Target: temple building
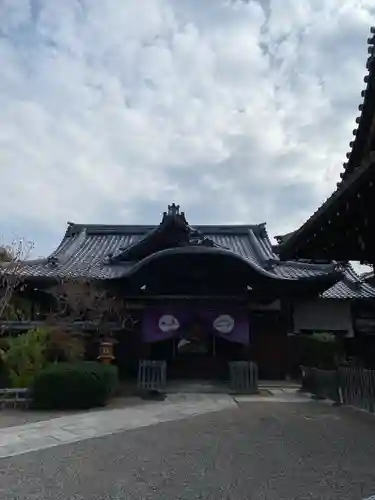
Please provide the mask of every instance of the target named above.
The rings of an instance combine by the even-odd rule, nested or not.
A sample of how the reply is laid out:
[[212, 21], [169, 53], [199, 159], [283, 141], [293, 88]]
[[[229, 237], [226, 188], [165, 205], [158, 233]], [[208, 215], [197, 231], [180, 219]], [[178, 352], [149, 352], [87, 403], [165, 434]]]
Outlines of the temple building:
[[249, 225], [205, 225], [191, 226], [177, 204], [170, 204], [157, 227], [141, 225], [103, 225], [70, 223], [60, 245], [48, 258], [25, 262], [20, 270], [25, 284], [32, 290], [45, 289], [62, 279], [83, 278], [106, 287], [123, 299], [136, 320], [133, 331], [116, 331], [115, 363], [127, 373], [135, 373], [139, 359], [162, 359], [167, 361], [168, 377], [189, 377], [206, 378], [225, 377], [228, 360], [252, 360], [258, 363], [260, 378], [284, 378], [289, 373], [288, 335], [320, 331], [336, 332], [344, 337], [354, 337], [352, 310], [356, 303], [372, 303], [375, 297], [375, 288], [357, 275], [349, 264], [290, 260], [279, 260], [279, 245], [272, 245], [265, 224]]

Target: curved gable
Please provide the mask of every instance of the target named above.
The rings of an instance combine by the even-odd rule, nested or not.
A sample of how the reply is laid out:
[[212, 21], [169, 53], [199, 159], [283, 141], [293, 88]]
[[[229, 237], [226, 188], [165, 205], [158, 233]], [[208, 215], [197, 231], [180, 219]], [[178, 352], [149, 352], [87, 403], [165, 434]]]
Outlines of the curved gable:
[[168, 249], [191, 246], [217, 247], [218, 245], [188, 224], [186, 220], [184, 212], [180, 212], [180, 207], [174, 203], [168, 206], [168, 212], [164, 212], [161, 223], [155, 228], [149, 231], [143, 238], [114, 255], [108, 255], [108, 263], [113, 264], [129, 261], [133, 262], [142, 260], [154, 254]]

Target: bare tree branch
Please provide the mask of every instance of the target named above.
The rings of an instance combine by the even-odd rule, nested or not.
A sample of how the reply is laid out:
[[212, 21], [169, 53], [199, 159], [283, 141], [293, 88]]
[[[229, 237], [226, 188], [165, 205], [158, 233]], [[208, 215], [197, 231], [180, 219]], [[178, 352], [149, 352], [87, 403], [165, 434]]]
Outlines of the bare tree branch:
[[21, 271], [25, 261], [29, 257], [33, 247], [33, 243], [22, 239], [14, 241], [11, 245], [0, 245], [0, 327], [2, 327], [1, 323], [6, 317], [7, 310], [9, 307], [14, 291], [21, 286], [24, 278]]
[[64, 326], [68, 329], [74, 328], [74, 323], [79, 322], [87, 322], [95, 328], [97, 334], [101, 336], [111, 336], [111, 326], [115, 324], [127, 330], [132, 330], [137, 322], [126, 310], [124, 302], [116, 297], [111, 295], [109, 291], [88, 279], [84, 278], [68, 278], [60, 281], [57, 285], [50, 288], [49, 291], [55, 299], [56, 307], [47, 320], [51, 325]]

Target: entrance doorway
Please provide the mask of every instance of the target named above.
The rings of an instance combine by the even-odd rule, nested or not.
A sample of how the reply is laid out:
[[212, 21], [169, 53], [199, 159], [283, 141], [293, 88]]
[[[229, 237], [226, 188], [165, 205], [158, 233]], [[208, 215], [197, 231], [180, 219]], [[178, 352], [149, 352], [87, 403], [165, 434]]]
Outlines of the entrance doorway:
[[205, 379], [218, 378], [219, 374], [219, 364], [218, 359], [215, 354], [215, 337], [212, 332], [208, 330], [207, 325], [198, 318], [182, 330], [180, 336], [175, 339], [175, 350], [173, 359], [169, 367], [169, 371], [173, 378], [186, 378]]
[[246, 347], [238, 343], [229, 341], [215, 334], [207, 325], [207, 323], [198, 319], [194, 321], [183, 329], [178, 336], [172, 338], [164, 341], [156, 342], [151, 345], [150, 357], [153, 359], [166, 360], [168, 367], [168, 378], [177, 379], [214, 380], [228, 380], [229, 376], [229, 369], [228, 365], [229, 361], [246, 359], [247, 353]]

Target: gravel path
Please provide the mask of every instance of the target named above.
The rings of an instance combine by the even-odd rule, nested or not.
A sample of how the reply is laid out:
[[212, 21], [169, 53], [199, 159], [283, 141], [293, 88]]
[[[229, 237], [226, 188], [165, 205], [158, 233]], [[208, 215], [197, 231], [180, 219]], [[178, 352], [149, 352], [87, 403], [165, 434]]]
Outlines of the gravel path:
[[215, 499], [226, 500], [293, 500], [358, 500], [375, 493], [375, 418], [358, 412], [317, 403], [259, 403], [244, 403], [238, 408], [90, 440], [0, 460], [0, 499], [5, 500], [115, 499], [138, 500], [142, 499], [171, 500]]

